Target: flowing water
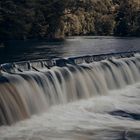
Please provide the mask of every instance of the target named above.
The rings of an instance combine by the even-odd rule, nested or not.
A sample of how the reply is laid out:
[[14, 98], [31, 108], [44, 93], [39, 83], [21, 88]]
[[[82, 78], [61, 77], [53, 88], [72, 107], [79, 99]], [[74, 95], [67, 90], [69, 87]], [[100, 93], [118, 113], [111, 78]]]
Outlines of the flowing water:
[[[45, 67], [41, 68], [36, 64], [35, 69], [31, 69], [27, 71], [25, 66], [15, 67], [11, 74], [10, 74], [5, 71], [1, 70], [0, 83], [0, 140], [139, 140], [140, 138], [140, 64], [140, 54], [135, 54], [134, 56], [126, 58], [111, 58], [96, 62], [76, 64], [77, 65], [69, 64], [61, 67], [55, 66], [49, 69]], [[10, 125], [12, 126], [5, 126]]]

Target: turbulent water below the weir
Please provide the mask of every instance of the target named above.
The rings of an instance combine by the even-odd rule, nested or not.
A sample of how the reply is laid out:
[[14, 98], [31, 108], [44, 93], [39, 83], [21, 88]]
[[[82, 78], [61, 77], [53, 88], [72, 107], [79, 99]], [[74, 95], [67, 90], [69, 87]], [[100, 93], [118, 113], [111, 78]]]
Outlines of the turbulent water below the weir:
[[[37, 63], [34, 68], [27, 71], [25, 71], [26, 65], [17, 65], [12, 69], [11, 74], [8, 73], [2, 68], [0, 79], [0, 140], [140, 140], [140, 54], [135, 54], [134, 56], [126, 58], [111, 58], [96, 62], [76, 64], [68, 64], [65, 66], [55, 66], [50, 69], [46, 68], [40, 68]], [[6, 125], [12, 125], [10, 126], [4, 126]]]
[[31, 119], [17, 123], [18, 124], [8, 127], [4, 126], [0, 128], [0, 140], [139, 140], [140, 138], [140, 120], [139, 122], [140, 116], [140, 82], [131, 86], [127, 86], [125, 89], [109, 91], [107, 96], [101, 96], [90, 98], [92, 99], [78, 101], [73, 103], [70, 103], [64, 106], [54, 106], [48, 111], [40, 115], [34, 115]]

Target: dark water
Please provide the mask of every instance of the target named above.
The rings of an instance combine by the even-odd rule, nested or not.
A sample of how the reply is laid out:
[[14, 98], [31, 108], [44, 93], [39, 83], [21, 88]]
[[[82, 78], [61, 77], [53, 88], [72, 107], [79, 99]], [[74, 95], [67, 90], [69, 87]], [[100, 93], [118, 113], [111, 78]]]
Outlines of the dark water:
[[118, 52], [140, 51], [140, 38], [128, 38], [108, 37], [97, 37], [90, 36], [86, 37], [71, 37], [67, 39], [63, 42], [54, 42], [48, 43], [44, 41], [27, 41], [21, 42], [19, 41], [6, 43], [6, 47], [4, 48], [0, 48], [0, 63], [4, 63], [8, 62], [19, 61], [27, 60], [42, 59], [47, 58], [47, 59], [59, 57], [76, 56], [90, 54], [113, 53]]

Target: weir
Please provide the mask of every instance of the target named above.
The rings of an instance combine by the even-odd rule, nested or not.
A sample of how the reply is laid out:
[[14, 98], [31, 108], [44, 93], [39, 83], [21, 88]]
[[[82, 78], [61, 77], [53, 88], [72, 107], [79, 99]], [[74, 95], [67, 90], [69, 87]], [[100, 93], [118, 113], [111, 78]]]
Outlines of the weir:
[[33, 60], [29, 61], [25, 61], [10, 63], [1, 64], [0, 67], [0, 71], [4, 71], [9, 73], [13, 73], [18, 71], [22, 72], [23, 71], [35, 70], [39, 69], [46, 68], [50, 69], [51, 67], [58, 66], [63, 67], [61, 66], [66, 66], [68, 64], [76, 65], [78, 64], [85, 63], [83, 62], [89, 63], [103, 60], [107, 59], [116, 58], [124, 58], [133, 57], [137, 52], [124, 52], [120, 53], [112, 53], [108, 54], [92, 55], [88, 55], [75, 57], [65, 58], [58, 58], [50, 60], [46, 59]]
[[46, 60], [47, 59], [32, 61], [20, 62], [1, 64], [0, 71], [0, 125], [10, 125], [16, 122], [24, 119], [29, 118], [34, 114], [43, 113], [41, 112], [47, 111], [50, 106], [60, 104], [65, 104], [69, 102], [76, 101], [80, 99], [87, 99], [96, 96], [107, 95], [109, 90], [124, 88], [125, 86], [133, 84], [140, 81], [140, 55], [135, 52], [129, 52], [125, 53], [112, 54], [92, 55], [75, 57]]

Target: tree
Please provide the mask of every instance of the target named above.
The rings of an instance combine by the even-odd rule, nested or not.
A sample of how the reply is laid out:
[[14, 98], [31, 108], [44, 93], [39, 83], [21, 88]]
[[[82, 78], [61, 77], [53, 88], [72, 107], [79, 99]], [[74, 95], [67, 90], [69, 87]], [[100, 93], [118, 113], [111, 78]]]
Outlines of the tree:
[[112, 35], [113, 34], [114, 24], [114, 20], [112, 16], [110, 15], [104, 15], [102, 16], [98, 16], [100, 17], [96, 18], [95, 26], [96, 30], [96, 34], [105, 35]]
[[138, 1], [134, 0], [122, 0], [120, 3], [119, 11], [118, 12], [116, 18], [116, 27], [114, 31], [115, 31], [115, 35], [123, 36], [127, 36], [125, 35], [129, 36], [134, 34], [135, 30], [135, 24], [137, 16], [137, 12], [139, 8]]

